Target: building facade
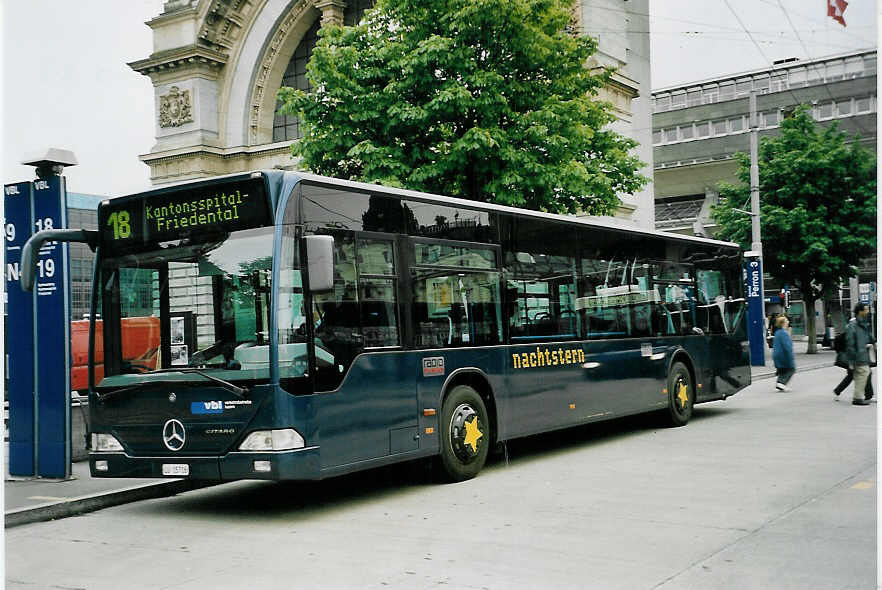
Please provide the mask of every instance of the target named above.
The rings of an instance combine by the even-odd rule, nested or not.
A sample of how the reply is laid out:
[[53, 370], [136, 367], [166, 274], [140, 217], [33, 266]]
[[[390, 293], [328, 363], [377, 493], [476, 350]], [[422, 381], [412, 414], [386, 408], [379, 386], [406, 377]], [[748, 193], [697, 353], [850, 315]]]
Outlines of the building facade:
[[[95, 255], [85, 243], [69, 243], [69, 258], [70, 272], [69, 276], [71, 299], [71, 320], [78, 320], [87, 317], [90, 312], [90, 302], [92, 287], [92, 271], [94, 263]], [[97, 210], [99, 203], [108, 197], [79, 193], [67, 193], [67, 207], [68, 227], [72, 228], [93, 230], [97, 230]]]
[[[876, 49], [851, 52], [812, 60], [783, 60], [770, 67], [653, 91], [652, 139], [654, 156], [655, 227], [660, 230], [699, 235], [712, 236], [717, 229], [711, 217], [711, 206], [718, 202], [717, 185], [721, 182], [737, 183], [737, 164], [733, 157], [736, 152], [749, 153], [749, 98], [751, 91], [757, 91], [759, 138], [776, 135], [785, 113], [802, 104], [811, 105], [813, 116], [823, 126], [837, 122], [840, 128], [874, 153], [877, 147], [877, 78]], [[846, 284], [844, 294], [827, 303], [827, 308], [816, 310], [821, 316], [833, 315], [835, 325], [841, 326], [852, 298]], [[875, 281], [876, 259], [874, 254], [860, 263], [860, 283]], [[800, 334], [805, 313], [797, 292], [791, 299], [795, 333]], [[766, 283], [766, 294], [773, 312], [782, 310], [778, 295], [781, 285]]]
[[736, 152], [749, 152], [749, 96], [752, 89], [758, 92], [757, 105], [760, 137], [776, 135], [785, 112], [801, 104], [811, 105], [814, 116], [822, 125], [837, 121], [841, 129], [861, 142], [868, 150], [876, 151], [876, 50], [867, 50], [809, 61], [785, 61], [772, 67], [653, 91], [652, 140], [653, 147], [656, 229], [701, 235], [712, 235], [714, 228], [709, 206], [716, 203], [718, 182], [736, 183], [737, 165], [733, 157]]
[[[154, 51], [149, 57], [129, 64], [134, 70], [152, 78], [155, 96], [156, 144], [140, 158], [150, 167], [152, 183], [159, 185], [201, 177], [257, 169], [294, 167], [289, 145], [301, 135], [296, 118], [278, 114], [276, 96], [281, 85], [307, 89], [306, 67], [323, 23], [355, 24], [374, 0], [168, 0], [161, 14], [147, 23], [154, 32]], [[573, 12], [573, 30], [598, 37], [600, 47], [588, 67], [612, 65], [619, 69], [600, 97], [612, 103], [617, 119], [615, 130], [640, 142], [637, 155], [648, 164], [643, 173], [652, 178], [650, 77], [649, 70], [648, 0], [582, 0]], [[617, 216], [651, 229], [654, 213], [651, 183], [637, 196], [625, 196]]]

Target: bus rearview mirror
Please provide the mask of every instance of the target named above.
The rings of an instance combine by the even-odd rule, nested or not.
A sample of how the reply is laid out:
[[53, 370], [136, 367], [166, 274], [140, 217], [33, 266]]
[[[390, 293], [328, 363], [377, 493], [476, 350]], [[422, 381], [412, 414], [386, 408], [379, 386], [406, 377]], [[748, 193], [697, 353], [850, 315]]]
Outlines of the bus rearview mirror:
[[326, 235], [311, 235], [305, 237], [308, 271], [309, 291], [314, 292], [325, 291], [333, 289], [334, 237]]

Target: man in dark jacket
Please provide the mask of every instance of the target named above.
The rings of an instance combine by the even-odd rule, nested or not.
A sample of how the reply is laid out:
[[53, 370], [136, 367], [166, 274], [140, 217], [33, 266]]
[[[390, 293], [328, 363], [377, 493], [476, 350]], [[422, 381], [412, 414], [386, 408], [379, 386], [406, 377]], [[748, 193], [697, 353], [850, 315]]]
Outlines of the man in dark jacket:
[[[839, 395], [853, 382], [853, 373], [848, 361], [846, 340], [847, 332], [847, 326], [845, 330], [837, 335], [834, 341], [833, 347], [836, 352], [835, 366], [842, 368], [846, 370], [846, 375], [838, 385], [834, 389], [834, 400], [839, 402]], [[864, 394], [864, 399], [868, 400], [872, 399], [874, 394], [872, 384], [872, 372], [867, 380]], [[857, 321], [852, 317], [851, 322]]]
[[853, 405], [864, 406], [869, 405], [870, 401], [864, 398], [865, 387], [870, 375], [870, 348], [875, 342], [868, 319], [869, 310], [866, 304], [858, 303], [854, 309], [855, 320], [849, 323], [846, 339], [846, 354], [849, 365], [853, 372], [854, 384]]

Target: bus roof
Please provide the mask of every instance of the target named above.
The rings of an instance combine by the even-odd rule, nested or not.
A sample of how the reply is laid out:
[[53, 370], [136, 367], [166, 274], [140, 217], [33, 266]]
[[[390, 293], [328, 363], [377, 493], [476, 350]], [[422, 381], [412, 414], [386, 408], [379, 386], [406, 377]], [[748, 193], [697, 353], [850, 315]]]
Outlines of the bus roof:
[[489, 211], [503, 212], [588, 226], [605, 229], [609, 229], [658, 237], [719, 246], [741, 248], [737, 243], [706, 238], [646, 229], [618, 223], [531, 210], [428, 193], [373, 184], [327, 177], [303, 172], [288, 172], [297, 175], [302, 180], [351, 188], [363, 191], [393, 195]]
[[646, 229], [621, 223], [537, 211], [478, 201], [374, 184], [328, 177], [300, 171], [257, 170], [249, 172], [242, 172], [206, 178], [200, 178], [158, 187], [126, 197], [139, 197], [151, 194], [170, 192], [189, 185], [203, 185], [235, 178], [245, 178], [256, 173], [261, 173], [267, 177], [270, 190], [270, 196], [273, 209], [277, 206], [281, 196], [280, 192], [283, 186], [292, 186], [301, 180], [369, 192], [384, 194], [487, 211], [507, 213], [580, 225], [687, 242], [733, 248], [741, 248], [737, 243], [706, 238]]

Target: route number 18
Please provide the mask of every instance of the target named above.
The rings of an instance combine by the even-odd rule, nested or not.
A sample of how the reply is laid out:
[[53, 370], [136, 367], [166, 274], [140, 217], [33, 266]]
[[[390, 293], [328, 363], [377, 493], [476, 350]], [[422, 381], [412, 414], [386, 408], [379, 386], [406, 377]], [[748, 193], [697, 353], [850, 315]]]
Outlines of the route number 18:
[[130, 237], [131, 233], [130, 219], [130, 215], [128, 211], [122, 210], [113, 213], [108, 217], [107, 225], [113, 227], [114, 239], [122, 239]]

